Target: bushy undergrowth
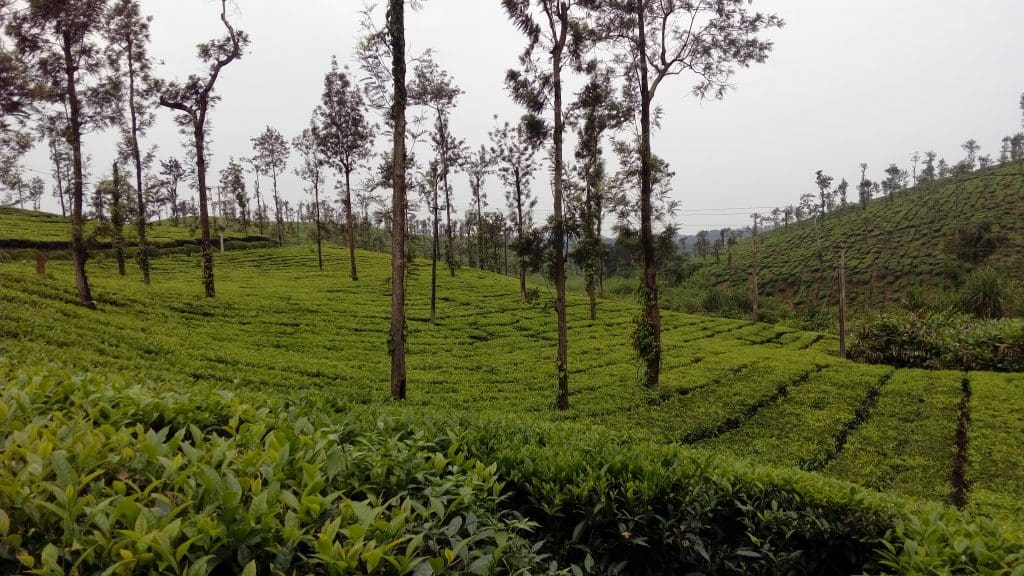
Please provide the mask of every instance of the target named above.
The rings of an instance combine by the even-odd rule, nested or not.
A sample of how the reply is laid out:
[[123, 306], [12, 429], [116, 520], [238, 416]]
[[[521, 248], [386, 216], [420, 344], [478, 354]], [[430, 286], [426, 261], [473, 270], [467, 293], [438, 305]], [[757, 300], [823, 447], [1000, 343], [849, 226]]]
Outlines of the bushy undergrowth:
[[522, 425], [505, 420], [331, 415], [269, 398], [261, 408], [243, 404], [230, 395], [199, 391], [163, 395], [104, 376], [72, 374], [56, 368], [20, 368], [0, 360], [0, 458], [0, 570], [52, 574], [69, 573], [418, 574], [585, 573], [662, 574], [841, 574], [846, 573], [1009, 574], [1023, 563], [1021, 535], [990, 521], [978, 521], [939, 506], [912, 504], [805, 473], [757, 468], [676, 447], [645, 444], [577, 424]]
[[1024, 372], [1024, 319], [984, 321], [962, 315], [947, 313], [924, 314], [886, 313], [867, 320], [857, 328], [850, 351], [851, 358], [870, 363], [887, 364], [899, 367], [915, 367], [939, 369], [982, 370], [1004, 372]]
[[[751, 319], [753, 312], [753, 300], [749, 291], [743, 288], [723, 289], [711, 286], [704, 288], [695, 288], [683, 286], [667, 286], [664, 290], [661, 299], [665, 308], [673, 311], [717, 317], [737, 319]], [[758, 303], [759, 320], [769, 323], [777, 323], [792, 318], [793, 311], [780, 299], [762, 296]]]

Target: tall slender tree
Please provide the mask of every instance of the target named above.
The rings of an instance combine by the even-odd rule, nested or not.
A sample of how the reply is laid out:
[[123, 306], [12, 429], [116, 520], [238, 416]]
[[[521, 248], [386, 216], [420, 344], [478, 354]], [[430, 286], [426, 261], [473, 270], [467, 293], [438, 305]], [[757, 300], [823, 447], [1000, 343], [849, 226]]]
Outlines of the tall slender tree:
[[177, 158], [171, 157], [160, 162], [160, 168], [161, 184], [165, 189], [165, 195], [171, 208], [171, 217], [172, 223], [176, 226], [180, 225], [180, 220], [182, 216], [181, 205], [178, 194], [178, 187], [182, 181], [187, 177], [187, 172], [185, 168]]
[[477, 151], [466, 156], [463, 161], [463, 169], [469, 178], [473, 204], [475, 211], [477, 259], [478, 268], [484, 269], [485, 252], [484, 237], [485, 226], [483, 213], [487, 199], [484, 184], [487, 177], [494, 169], [494, 158], [482, 144]]
[[334, 169], [344, 176], [343, 205], [345, 210], [346, 230], [346, 241], [349, 253], [351, 279], [357, 282], [358, 276], [355, 249], [355, 221], [353, 213], [351, 176], [372, 154], [375, 127], [365, 118], [366, 105], [361, 92], [351, 79], [347, 68], [339, 69], [337, 59], [332, 57], [331, 69], [325, 77], [321, 103], [314, 112], [314, 132], [325, 159]]
[[559, 410], [567, 410], [569, 406], [568, 369], [568, 330], [566, 307], [565, 247], [566, 243], [564, 205], [565, 188], [564, 141], [565, 123], [563, 101], [563, 75], [566, 70], [579, 63], [584, 25], [577, 0], [501, 0], [507, 15], [527, 39], [527, 46], [520, 58], [521, 70], [510, 70], [506, 76], [506, 83], [515, 99], [532, 114], [539, 115], [548, 110], [551, 114], [553, 193], [554, 198], [551, 236], [556, 292], [557, 341], [556, 362], [558, 391], [556, 405]]
[[326, 163], [313, 131], [315, 124], [311, 123], [311, 127], [306, 129], [297, 137], [293, 139], [292, 146], [299, 152], [301, 159], [301, 164], [295, 171], [296, 175], [310, 184], [308, 191], [312, 193], [314, 199], [313, 212], [315, 227], [315, 239], [317, 246], [317, 253], [319, 269], [323, 271], [323, 263], [321, 229], [321, 213], [320, 190], [324, 182], [323, 169]]
[[595, 28], [603, 33], [603, 41], [618, 49], [618, 63], [631, 85], [640, 111], [641, 249], [643, 253], [644, 269], [641, 296], [643, 309], [634, 332], [633, 344], [644, 366], [643, 381], [648, 386], [658, 386], [661, 366], [661, 318], [658, 299], [656, 246], [652, 225], [652, 180], [651, 139], [653, 106], [661, 83], [669, 77], [689, 73], [697, 77], [692, 91], [700, 98], [724, 98], [736, 68], [765, 61], [772, 48], [772, 43], [757, 37], [762, 31], [783, 26], [782, 20], [776, 15], [748, 11], [749, 0], [705, 0], [682, 2], [675, 0], [594, 0], [590, 5], [598, 22]]
[[115, 0], [107, 15], [105, 34], [107, 38], [106, 54], [114, 80], [119, 85], [123, 110], [127, 113], [120, 115], [119, 122], [125, 147], [129, 152], [135, 167], [136, 207], [136, 227], [138, 239], [137, 259], [145, 284], [150, 284], [150, 268], [146, 235], [147, 210], [144, 193], [143, 178], [144, 164], [141, 152], [140, 139], [155, 120], [154, 109], [160, 85], [153, 76], [151, 60], [148, 53], [148, 45], [150, 40], [149, 25], [151, 18], [142, 15], [138, 0]]
[[451, 276], [455, 277], [454, 242], [454, 230], [452, 224], [452, 189], [450, 181], [450, 173], [459, 163], [465, 145], [451, 134], [450, 117], [459, 96], [463, 93], [448, 73], [440, 68], [428, 54], [417, 63], [410, 86], [410, 100], [431, 110], [435, 117], [433, 130], [430, 135], [437, 156], [440, 185], [444, 192], [446, 219], [445, 234], [446, 238], [445, 259]]
[[77, 287], [81, 303], [88, 308], [95, 308], [86, 271], [87, 251], [84, 234], [83, 192], [84, 180], [83, 135], [90, 129], [109, 125], [112, 120], [110, 113], [113, 96], [109, 86], [101, 81], [105, 64], [100, 45], [103, 17], [108, 5], [107, 0], [82, 0], [71, 2], [60, 0], [36, 0], [28, 2], [10, 14], [6, 22], [5, 32], [14, 42], [15, 50], [36, 84], [46, 86], [48, 96], [63, 106], [67, 116], [66, 138], [72, 153], [71, 203], [72, 207], [72, 249]]
[[524, 120], [514, 125], [507, 122], [490, 132], [490, 136], [492, 143], [491, 154], [496, 165], [499, 178], [505, 186], [507, 203], [514, 222], [516, 234], [516, 246], [521, 247], [518, 251], [518, 265], [520, 296], [522, 302], [526, 302], [526, 256], [524, 248], [527, 234], [532, 226], [531, 212], [536, 204], [530, 186], [536, 167], [534, 160], [540, 141], [531, 134]]
[[219, 196], [223, 197], [221, 211], [222, 218], [231, 212], [227, 208], [233, 203], [238, 210], [236, 219], [242, 228], [243, 234], [247, 234], [248, 218], [248, 211], [247, 194], [243, 168], [239, 162], [232, 157], [225, 168], [221, 170]]
[[196, 176], [199, 198], [199, 214], [203, 260], [203, 282], [206, 297], [215, 297], [215, 289], [212, 247], [210, 243], [210, 234], [207, 183], [207, 125], [209, 109], [220, 99], [213, 92], [217, 81], [225, 67], [242, 57], [244, 49], [249, 45], [249, 37], [244, 31], [235, 29], [227, 20], [227, 0], [221, 0], [220, 19], [227, 32], [224, 37], [200, 44], [197, 50], [199, 58], [208, 68], [205, 77], [193, 73], [185, 83], [170, 83], [160, 97], [160, 105], [179, 112], [176, 120], [182, 129], [191, 129], [196, 166]]
[[588, 65], [589, 80], [577, 96], [572, 108], [578, 116], [576, 157], [580, 180], [583, 186], [583, 194], [580, 210], [581, 238], [575, 249], [576, 256], [582, 263], [590, 306], [591, 319], [596, 320], [596, 301], [603, 282], [603, 262], [606, 252], [602, 238], [603, 217], [606, 208], [605, 195], [605, 163], [602, 155], [605, 133], [621, 126], [627, 116], [614, 95], [611, 69], [597, 67], [596, 61]]
[[253, 160], [260, 166], [260, 171], [271, 176], [273, 197], [275, 205], [275, 217], [277, 225], [276, 233], [279, 247], [283, 245], [285, 222], [284, 206], [278, 187], [278, 177], [286, 171], [290, 151], [288, 142], [279, 131], [267, 125], [263, 133], [256, 137], [251, 139], [254, 150]]

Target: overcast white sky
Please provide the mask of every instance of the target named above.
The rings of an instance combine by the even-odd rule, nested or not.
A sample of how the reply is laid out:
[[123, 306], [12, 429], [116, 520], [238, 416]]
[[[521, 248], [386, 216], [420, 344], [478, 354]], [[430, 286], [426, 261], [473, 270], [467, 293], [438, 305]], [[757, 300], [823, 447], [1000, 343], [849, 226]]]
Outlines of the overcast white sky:
[[[674, 193], [683, 206], [679, 218], [686, 234], [704, 228], [747, 225], [752, 209], [795, 203], [802, 193], [814, 191], [814, 171], [820, 169], [855, 182], [861, 161], [869, 164], [869, 177], [876, 176], [892, 161], [908, 169], [913, 151], [934, 150], [951, 161], [963, 157], [959, 145], [968, 138], [978, 139], [983, 152], [997, 156], [1001, 138], [1020, 129], [1019, 97], [1024, 88], [1020, 38], [1024, 17], [1024, 0], [755, 0], [754, 8], [783, 16], [787, 27], [769, 32], [776, 46], [767, 63], [736, 74], [734, 90], [721, 102], [700, 102], [690, 95], [691, 78], [672, 78], [658, 92], [666, 117], [653, 142], [655, 152], [667, 159], [675, 170]], [[307, 126], [333, 53], [343, 63], [352, 61], [363, 0], [237, 0], [233, 21], [251, 35], [252, 45], [244, 59], [229, 66], [216, 88], [223, 99], [213, 113], [213, 180], [229, 158], [251, 155], [250, 139], [271, 124], [290, 139]], [[496, 0], [426, 0], [423, 10], [407, 15], [411, 51], [434, 48], [435, 58], [466, 91], [453, 117], [453, 131], [474, 149], [486, 141], [495, 114], [511, 120], [522, 114], [503, 89], [504, 72], [514, 65], [523, 42]], [[143, 11], [153, 16], [151, 54], [165, 63], [157, 69], [162, 77], [181, 79], [200, 68], [194, 54], [195, 44], [223, 33], [218, 20], [219, 3], [212, 0], [142, 0]], [[160, 123], [146, 141], [159, 146], [158, 158], [184, 155], [169, 111], [160, 109]], [[94, 135], [86, 143], [97, 173], [109, 163], [110, 136]], [[304, 198], [301, 183], [291, 175], [282, 181], [285, 196], [295, 203]], [[464, 175], [455, 176], [457, 209], [468, 207], [469, 189]], [[543, 181], [535, 186], [542, 218], [551, 212], [551, 195]], [[487, 183], [491, 203], [505, 203], [496, 178]], [[30, 156], [28, 167], [48, 172], [44, 153]], [[388, 147], [388, 135], [380, 134], [377, 148]]]

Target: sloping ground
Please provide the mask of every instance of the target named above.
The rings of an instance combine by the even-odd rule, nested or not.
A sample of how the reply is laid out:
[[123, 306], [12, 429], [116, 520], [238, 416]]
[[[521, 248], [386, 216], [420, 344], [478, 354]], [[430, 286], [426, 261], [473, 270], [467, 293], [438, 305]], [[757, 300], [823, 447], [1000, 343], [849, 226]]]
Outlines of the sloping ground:
[[152, 286], [147, 289], [131, 274], [121, 279], [109, 259], [90, 264], [100, 310], [94, 313], [77, 306], [68, 263], [54, 262], [42, 278], [28, 264], [0, 264], [0, 353], [18, 364], [56, 360], [69, 367], [111, 373], [161, 389], [234, 389], [244, 398], [285, 397], [329, 413], [359, 406], [403, 414], [448, 410], [477, 415], [498, 415], [528, 422], [572, 420], [653, 439], [742, 456], [763, 464], [798, 467], [893, 493], [961, 504], [977, 512], [1018, 514], [1024, 490], [1014, 458], [1024, 452], [1024, 411], [1014, 409], [1024, 397], [1019, 378], [982, 374], [960, 375], [857, 365], [834, 358], [832, 338], [770, 325], [665, 313], [665, 366], [662, 386], [657, 391], [639, 388], [629, 338], [634, 307], [616, 301], [601, 302], [597, 322], [590, 322], [583, 297], [569, 297], [571, 411], [555, 412], [554, 323], [552, 295], [541, 289], [538, 302], [519, 304], [514, 279], [463, 269], [456, 278], [440, 277], [438, 325], [428, 323], [429, 272], [420, 260], [409, 283], [409, 400], [399, 407], [387, 401], [388, 264], [380, 254], [359, 253], [361, 282], [346, 279], [345, 253], [333, 248], [326, 252], [326, 272], [319, 272], [310, 248], [229, 252], [217, 257], [217, 299], [201, 299], [198, 261], [187, 256], [155, 259]]
[[[0, 251], [40, 247], [47, 249], [66, 249], [70, 242], [71, 226], [69, 220], [55, 214], [4, 207], [0, 207]], [[192, 230], [185, 226], [174, 226], [168, 220], [151, 224], [147, 229], [147, 241], [153, 246], [173, 246], [193, 242], [199, 238], [199, 230]], [[246, 235], [237, 230], [228, 230], [225, 234], [225, 240], [264, 240], [266, 239]], [[124, 230], [126, 243], [130, 246], [138, 242], [134, 223], [126, 223]], [[96, 231], [96, 221], [87, 221], [85, 231], [87, 237]], [[110, 244], [110, 238], [100, 238], [98, 244], [106, 246]]]
[[[808, 220], [759, 234], [759, 288], [763, 294], [783, 298], [797, 305], [826, 300], [834, 305], [836, 297], [835, 278], [841, 250], [845, 248], [850, 301], [857, 305], [868, 306], [891, 300], [907, 287], [939, 288], [948, 285], [952, 274], [962, 274], [974, 266], [957, 260], [952, 248], [959, 226], [988, 222], [1001, 239], [997, 248], [983, 263], [997, 268], [1013, 279], [1024, 280], [1024, 179], [1020, 162], [981, 170], [958, 179], [952, 178], [918, 186], [891, 196], [873, 200], [865, 207], [858, 205], [838, 209], [824, 218], [819, 229], [817, 220]], [[733, 265], [710, 263], [701, 281], [717, 285], [746, 286], [750, 279], [752, 260], [752, 241], [744, 240], [734, 248]], [[819, 238], [823, 259], [818, 259]]]

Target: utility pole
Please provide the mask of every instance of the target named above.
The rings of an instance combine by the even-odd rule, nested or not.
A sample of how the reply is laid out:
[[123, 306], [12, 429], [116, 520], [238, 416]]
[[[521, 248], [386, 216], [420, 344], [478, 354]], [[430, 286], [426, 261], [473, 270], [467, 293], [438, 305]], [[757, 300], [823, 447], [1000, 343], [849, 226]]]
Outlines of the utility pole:
[[839, 341], [840, 351], [839, 349], [840, 358], [847, 359], [846, 332], [846, 278], [845, 249], [842, 249], [840, 256], [839, 283]]
[[757, 239], [758, 223], [760, 215], [757, 213], [752, 214], [753, 224], [752, 242], [753, 250], [753, 266], [752, 270], [753, 290], [753, 322], [757, 323], [760, 321], [759, 316], [759, 299], [758, 276], [758, 246]]

